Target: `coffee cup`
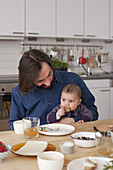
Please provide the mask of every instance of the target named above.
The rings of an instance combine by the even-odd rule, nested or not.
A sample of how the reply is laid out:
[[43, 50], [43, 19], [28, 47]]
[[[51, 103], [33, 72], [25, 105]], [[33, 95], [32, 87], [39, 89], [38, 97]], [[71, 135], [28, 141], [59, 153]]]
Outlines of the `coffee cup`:
[[23, 134], [23, 127], [22, 120], [16, 120], [18, 121], [14, 121], [13, 124], [14, 130], [16, 134]]
[[42, 152], [39, 156], [38, 154], [37, 159], [39, 170], [48, 170], [46, 169], [51, 170], [61, 170], [63, 169], [64, 161], [64, 155], [62, 153], [54, 151], [48, 151], [46, 152]]

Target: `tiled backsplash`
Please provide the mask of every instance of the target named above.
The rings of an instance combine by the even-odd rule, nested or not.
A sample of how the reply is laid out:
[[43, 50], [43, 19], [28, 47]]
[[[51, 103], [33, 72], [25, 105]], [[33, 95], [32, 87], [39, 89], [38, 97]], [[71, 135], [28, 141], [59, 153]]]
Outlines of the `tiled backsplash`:
[[[22, 55], [22, 50], [23, 50], [21, 46], [21, 41], [17, 41], [9, 40], [11, 41], [4, 40], [0, 40], [0, 75], [7, 75], [18, 74], [18, 66], [20, 58]], [[48, 44], [61, 44], [74, 45], [75, 47], [74, 51], [75, 49], [76, 51], [76, 45], [101, 45], [105, 51], [105, 52], [109, 52], [108, 61], [108, 63], [106, 63], [102, 64], [102, 68], [106, 70], [107, 71], [113, 71], [113, 43], [105, 43], [104, 41], [100, 40], [90, 40], [89, 43], [84, 43], [80, 40], [70, 39], [65, 39], [65, 41], [63, 42], [56, 42], [56, 39], [40, 38], [36, 40], [38, 41], [33, 42], [26, 40], [25, 39], [24, 43], [29, 43]], [[83, 68], [74, 66], [74, 70], [78, 72]], [[25, 50], [28, 50], [29, 48], [30, 47], [26, 47]], [[94, 71], [98, 71], [98, 69], [94, 69]], [[44, 47], [36, 47], [39, 48], [46, 48]], [[75, 61], [77, 56], [75, 54]]]
[[21, 54], [21, 52], [20, 41], [0, 41], [0, 75], [7, 75], [14, 74], [18, 74], [18, 62], [20, 58]]

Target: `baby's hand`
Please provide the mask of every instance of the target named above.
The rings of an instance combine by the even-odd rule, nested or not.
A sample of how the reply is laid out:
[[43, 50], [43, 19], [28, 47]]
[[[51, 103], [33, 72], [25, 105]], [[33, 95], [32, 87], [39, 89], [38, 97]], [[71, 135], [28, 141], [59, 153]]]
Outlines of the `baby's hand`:
[[83, 120], [79, 120], [79, 121], [76, 122], [78, 123], [84, 123], [84, 121]]
[[65, 115], [65, 110], [62, 108], [60, 108], [57, 113], [58, 113], [59, 118], [60, 117]]

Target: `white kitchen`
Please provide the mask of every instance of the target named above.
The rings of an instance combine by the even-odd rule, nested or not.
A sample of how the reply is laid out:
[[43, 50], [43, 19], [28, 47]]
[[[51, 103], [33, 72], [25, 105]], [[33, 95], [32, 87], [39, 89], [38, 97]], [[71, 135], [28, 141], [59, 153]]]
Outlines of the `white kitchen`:
[[[38, 142], [42, 141], [47, 143], [46, 149], [42, 152], [48, 151], [56, 153], [55, 151], [64, 153], [61, 150], [61, 143], [69, 142], [74, 145], [71, 154], [65, 153], [63, 158], [64, 158], [61, 170], [74, 170], [76, 164], [78, 169], [83, 169], [82, 165], [86, 157], [92, 157], [97, 163], [96, 169], [100, 169], [103, 167], [103, 163], [110, 161], [111, 159], [96, 154], [97, 144], [92, 147], [88, 144], [84, 144], [80, 147], [73, 142], [81, 138], [75, 138], [70, 134], [76, 132], [85, 134], [86, 131], [90, 138], [90, 133], [97, 135], [99, 141], [98, 133], [104, 132], [109, 135], [108, 137], [110, 141], [111, 133], [113, 130], [113, 0], [0, 0], [0, 139], [6, 146], [6, 152], [9, 150], [8, 154], [2, 158], [2, 154], [0, 152], [0, 162], [4, 161], [0, 166], [3, 170], [7, 167], [18, 170], [23, 169], [33, 170], [38, 169], [43, 170], [43, 168], [38, 168], [39, 164], [37, 155], [18, 155], [17, 151], [23, 147], [28, 142], [33, 141]], [[59, 126], [55, 132], [46, 131], [42, 132], [40, 129], [42, 125], [39, 122], [38, 138], [27, 138], [24, 134], [21, 118], [21, 134], [18, 134], [10, 127], [9, 122], [13, 89], [19, 83], [19, 61], [26, 51], [32, 50], [33, 49], [37, 49], [47, 54], [51, 59], [53, 61], [55, 70], [60, 70], [68, 72], [73, 72], [79, 75], [79, 79], [83, 82], [84, 81], [89, 89], [87, 93], [93, 94], [95, 98], [95, 105], [97, 106], [97, 110], [99, 114], [98, 120], [86, 122], [78, 123], [75, 120], [73, 124], [46, 124], [45, 127], [51, 125], [56, 127]], [[60, 126], [67, 126], [65, 130], [65, 134], [60, 134], [59, 129]], [[88, 142], [95, 142], [96, 136], [86, 141]], [[24, 104], [19, 101], [24, 109], [26, 109]], [[113, 158], [113, 149], [111, 153], [111, 158]], [[80, 143], [84, 142], [84, 140], [77, 142]], [[35, 85], [34, 81], [32, 81], [32, 85]], [[72, 131], [68, 133], [71, 127]], [[49, 107], [50, 103], [46, 102]], [[16, 107], [14, 107], [14, 111], [16, 111]], [[109, 130], [105, 128], [109, 126]], [[101, 130], [104, 126], [105, 130]], [[113, 138], [112, 140], [112, 147], [113, 145]], [[9, 147], [7, 150], [7, 143]], [[30, 104], [32, 105], [32, 100]], [[37, 115], [39, 114], [37, 110]]]
[[[98, 107], [99, 115], [99, 119], [106, 119], [113, 118], [113, 104], [113, 88], [112, 84], [113, 76], [113, 31], [113, 0], [31, 0], [11, 0], [7, 1], [5, 0], [1, 0], [0, 11], [0, 24], [1, 22], [0, 31], [0, 73], [1, 113], [1, 119], [7, 119], [9, 115], [9, 111], [5, 113], [5, 110], [10, 109], [9, 99], [4, 100], [4, 96], [11, 96], [11, 91], [13, 87], [17, 84], [18, 80], [18, 66], [19, 60], [23, 53], [27, 50], [35, 48], [37, 49], [41, 49], [48, 53], [48, 55], [51, 55], [51, 49], [59, 51], [63, 50], [64, 54], [62, 56], [64, 62], [68, 62], [68, 71], [75, 72], [81, 76], [94, 95], [96, 99], [96, 103]], [[89, 59], [92, 54], [95, 64], [89, 68], [92, 75], [87, 76], [87, 72], [89, 67]], [[86, 62], [84, 64], [80, 63], [80, 57], [86, 58]], [[52, 56], [56, 59], [60, 56], [57, 52], [57, 56]], [[100, 60], [96, 61], [97, 58], [98, 60], [100, 55]]]

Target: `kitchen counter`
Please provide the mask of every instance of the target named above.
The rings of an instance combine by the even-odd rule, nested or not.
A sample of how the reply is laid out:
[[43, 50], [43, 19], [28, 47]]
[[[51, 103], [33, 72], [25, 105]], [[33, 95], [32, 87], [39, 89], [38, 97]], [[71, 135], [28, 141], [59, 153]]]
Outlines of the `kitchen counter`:
[[[94, 73], [91, 75], [89, 75], [89, 76], [84, 73], [80, 73], [74, 72], [77, 73], [79, 76], [80, 74], [80, 76], [83, 80], [87, 80], [91, 79], [89, 80], [94, 79], [113, 79], [113, 73], [108, 74], [110, 73]], [[18, 83], [18, 75], [17, 74], [15, 75], [0, 75], [0, 83]]]
[[89, 80], [94, 79], [113, 79], [113, 73], [94, 73], [91, 75], [87, 75], [83, 73], [76, 73], [79, 74], [82, 79], [84, 80], [88, 80], [91, 79]]

